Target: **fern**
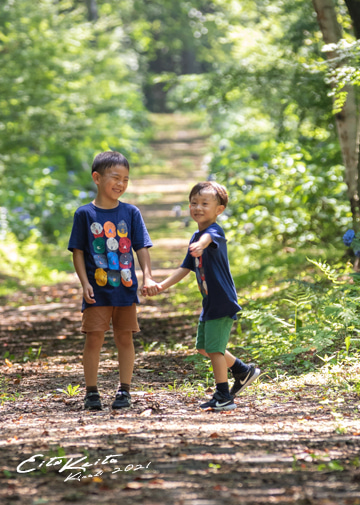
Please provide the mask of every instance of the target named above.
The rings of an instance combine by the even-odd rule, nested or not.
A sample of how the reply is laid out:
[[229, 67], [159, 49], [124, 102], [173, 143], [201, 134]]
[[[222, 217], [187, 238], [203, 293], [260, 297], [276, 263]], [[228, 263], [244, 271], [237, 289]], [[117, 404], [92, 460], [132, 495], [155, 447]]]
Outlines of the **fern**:
[[314, 298], [314, 294], [310, 291], [309, 287], [298, 281], [288, 288], [287, 294], [287, 298], [283, 298], [283, 301], [287, 302], [296, 307], [299, 307], [308, 303]]
[[311, 263], [318, 267], [325, 275], [329, 280], [335, 284], [345, 284], [345, 281], [339, 281], [337, 280], [340, 275], [336, 272], [337, 271], [325, 262], [318, 261], [310, 259], [307, 256], [307, 260]]

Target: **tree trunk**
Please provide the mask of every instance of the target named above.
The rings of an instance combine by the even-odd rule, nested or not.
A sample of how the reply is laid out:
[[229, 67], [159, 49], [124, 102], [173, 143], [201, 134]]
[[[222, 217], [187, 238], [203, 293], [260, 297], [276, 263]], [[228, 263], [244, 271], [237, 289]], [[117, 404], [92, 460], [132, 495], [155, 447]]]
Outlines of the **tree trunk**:
[[86, 0], [86, 4], [88, 11], [88, 17], [89, 21], [96, 21], [98, 18], [98, 13], [96, 0]]
[[[358, 120], [358, 111], [356, 102], [355, 91], [352, 86], [348, 86], [343, 90], [347, 92], [347, 98], [342, 110], [335, 115], [338, 134], [345, 170], [345, 181], [347, 185], [354, 226], [356, 229], [360, 221], [359, 198], [360, 192], [358, 186], [360, 182], [359, 177], [359, 143]], [[325, 44], [337, 44], [342, 37], [342, 28], [337, 19], [334, 0], [312, 0], [314, 8], [317, 14], [318, 23], [322, 33]], [[327, 53], [329, 59], [336, 57], [336, 51]]]
[[348, 9], [350, 16], [352, 20], [353, 28], [356, 39], [360, 39], [360, 0], [345, 0], [345, 3]]

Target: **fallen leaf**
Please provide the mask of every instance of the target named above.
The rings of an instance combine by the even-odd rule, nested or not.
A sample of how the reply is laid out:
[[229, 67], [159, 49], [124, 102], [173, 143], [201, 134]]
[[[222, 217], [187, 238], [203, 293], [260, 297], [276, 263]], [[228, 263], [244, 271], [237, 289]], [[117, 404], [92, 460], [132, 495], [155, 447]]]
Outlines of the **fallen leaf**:
[[129, 490], [134, 490], [141, 489], [143, 486], [143, 484], [139, 482], [130, 482], [126, 484], [126, 486], [122, 489]]
[[164, 480], [162, 479], [156, 479], [152, 480], [148, 483], [151, 485], [162, 485], [164, 484]]
[[210, 438], [214, 439], [219, 437], [218, 433], [215, 432], [211, 434], [210, 437]]
[[118, 432], [128, 433], [128, 429], [122, 428], [123, 427], [118, 427], [117, 429], [117, 433]]
[[8, 367], [12, 367], [14, 365], [6, 358], [5, 357], [5, 362]]
[[147, 409], [141, 413], [140, 416], [147, 417], [151, 416], [152, 414], [152, 409]]

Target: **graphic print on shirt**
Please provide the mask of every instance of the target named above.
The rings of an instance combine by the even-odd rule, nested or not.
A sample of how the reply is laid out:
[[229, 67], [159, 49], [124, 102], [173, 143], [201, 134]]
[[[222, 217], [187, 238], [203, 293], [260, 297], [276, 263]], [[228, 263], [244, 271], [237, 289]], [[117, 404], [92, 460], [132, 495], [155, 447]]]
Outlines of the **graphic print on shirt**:
[[122, 220], [116, 225], [110, 221], [105, 222], [103, 226], [97, 222], [93, 222], [90, 227], [91, 232], [94, 238], [92, 243], [94, 255], [93, 256], [95, 264], [97, 268], [95, 272], [95, 281], [100, 286], [104, 286], [107, 284], [114, 287], [119, 287], [121, 282], [125, 287], [131, 287], [133, 284], [131, 269], [133, 258], [130, 252], [131, 246], [131, 241], [128, 237], [128, 229], [126, 221]]
[[203, 265], [203, 256], [199, 257], [195, 258], [195, 263], [196, 271], [195, 271], [199, 289], [201, 293], [204, 297], [208, 295], [208, 291]]

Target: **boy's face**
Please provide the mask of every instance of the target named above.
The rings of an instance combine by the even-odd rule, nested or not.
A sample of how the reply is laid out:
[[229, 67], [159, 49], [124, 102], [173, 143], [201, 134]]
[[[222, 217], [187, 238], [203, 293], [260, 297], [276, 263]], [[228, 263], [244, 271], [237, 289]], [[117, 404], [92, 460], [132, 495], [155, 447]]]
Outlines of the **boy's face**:
[[206, 228], [215, 222], [218, 216], [224, 211], [225, 207], [224, 205], [220, 205], [217, 199], [215, 194], [210, 190], [210, 191], [203, 190], [202, 192], [192, 196], [189, 207], [190, 207], [190, 214], [192, 218], [198, 225], [200, 231]]
[[127, 188], [129, 180], [129, 171], [124, 165], [115, 165], [106, 169], [102, 175], [97, 172], [93, 172], [92, 176], [98, 190], [98, 197], [102, 198], [103, 203], [114, 204], [125, 192]]

